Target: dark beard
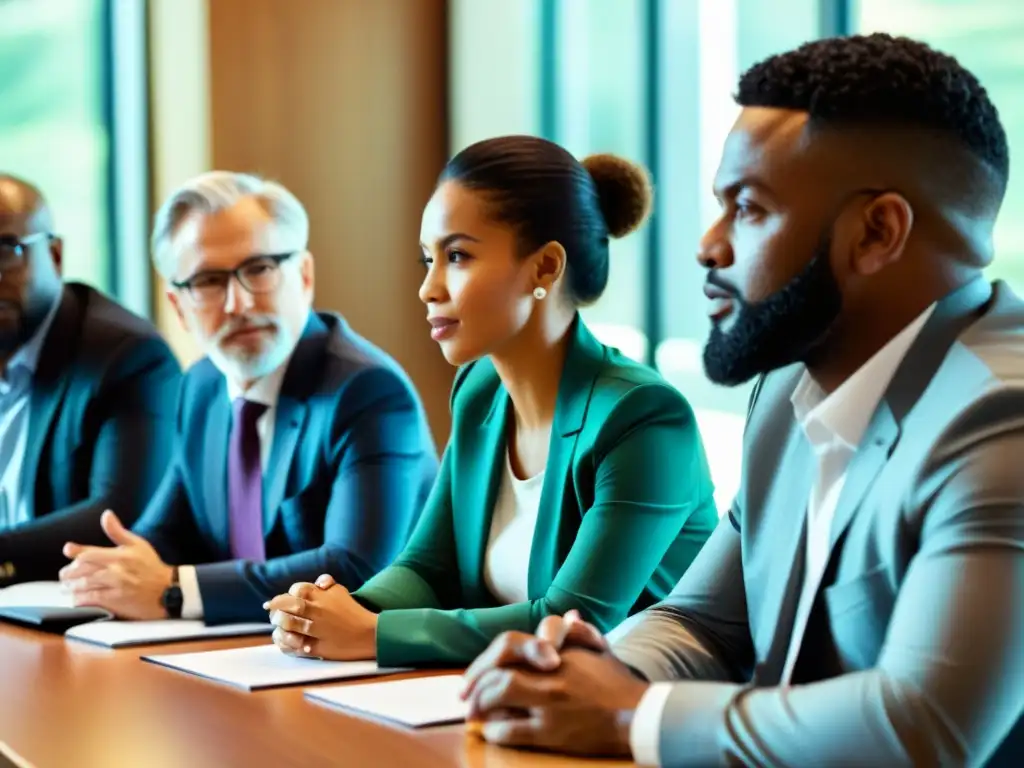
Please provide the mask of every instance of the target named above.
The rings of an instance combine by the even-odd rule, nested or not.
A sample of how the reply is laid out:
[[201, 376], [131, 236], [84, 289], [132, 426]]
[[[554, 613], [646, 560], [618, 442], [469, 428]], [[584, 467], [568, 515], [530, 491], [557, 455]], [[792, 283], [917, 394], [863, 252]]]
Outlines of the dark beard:
[[703, 353], [703, 361], [707, 377], [714, 383], [729, 386], [739, 385], [758, 375], [798, 362], [804, 362], [825, 339], [840, 313], [842, 303], [840, 290], [829, 261], [831, 238], [825, 237], [808, 265], [781, 289], [762, 301], [753, 304], [744, 302], [731, 287], [716, 281], [713, 272], [709, 275], [708, 282], [731, 293], [737, 314], [730, 330], [724, 333], [717, 322], [713, 327]]

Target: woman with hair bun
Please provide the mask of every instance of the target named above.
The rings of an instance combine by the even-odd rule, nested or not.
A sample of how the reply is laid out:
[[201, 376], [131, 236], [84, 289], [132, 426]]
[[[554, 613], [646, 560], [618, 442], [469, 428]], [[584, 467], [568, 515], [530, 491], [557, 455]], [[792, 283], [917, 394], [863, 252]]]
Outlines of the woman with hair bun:
[[407, 546], [395, 562], [351, 595], [326, 575], [313, 584], [300, 584], [268, 603], [276, 644], [287, 653], [332, 659], [377, 659], [382, 666], [466, 665], [504, 631], [533, 632], [545, 616], [573, 611], [605, 631], [668, 594], [718, 523], [709, 471], [694, 415], [684, 397], [654, 372], [595, 340], [577, 309], [600, 298], [609, 278], [609, 238], [624, 236], [642, 224], [652, 206], [650, 185], [643, 169], [614, 155], [597, 155], [580, 162], [559, 145], [529, 136], [509, 136], [478, 142], [459, 153], [447, 165], [422, 216], [420, 243], [426, 274], [419, 292], [433, 336], [448, 361], [459, 368], [451, 394], [452, 432], [436, 484]]

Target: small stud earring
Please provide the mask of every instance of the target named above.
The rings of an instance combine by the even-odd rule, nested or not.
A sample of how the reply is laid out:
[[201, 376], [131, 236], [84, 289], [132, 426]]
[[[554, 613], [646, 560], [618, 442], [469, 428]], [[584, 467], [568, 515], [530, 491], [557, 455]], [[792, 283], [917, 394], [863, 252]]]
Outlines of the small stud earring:
[[547, 290], [541, 286], [537, 286], [533, 292], [534, 297], [538, 300], [543, 300], [547, 294]]

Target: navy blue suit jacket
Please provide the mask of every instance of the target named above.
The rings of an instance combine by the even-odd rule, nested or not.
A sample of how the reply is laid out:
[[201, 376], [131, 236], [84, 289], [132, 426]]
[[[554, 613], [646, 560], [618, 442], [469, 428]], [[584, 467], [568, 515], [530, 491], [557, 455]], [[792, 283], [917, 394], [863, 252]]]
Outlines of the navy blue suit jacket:
[[174, 402], [181, 379], [180, 366], [166, 343], [152, 325], [86, 285], [66, 283], [60, 304], [42, 346], [30, 393], [28, 433], [21, 477], [21, 495], [27, 501], [30, 521], [0, 533], [0, 587], [23, 581], [56, 579], [59, 569], [69, 561], [61, 555], [63, 544], [70, 540], [92, 545], [110, 545], [98, 523], [103, 510], [111, 508], [130, 526], [153, 497], [171, 459], [174, 428]]
[[390, 357], [354, 333], [337, 315], [313, 313], [287, 367], [279, 396], [270, 457], [264, 476], [264, 527], [267, 561], [260, 563], [230, 559], [227, 487], [227, 454], [232, 415], [224, 376], [205, 358], [186, 373], [179, 399], [175, 462], [157, 496], [134, 529], [151, 542], [167, 564], [195, 565], [207, 624], [266, 619], [263, 602], [299, 581], [311, 581], [324, 572], [332, 574], [338, 582], [353, 590], [390, 563], [401, 550], [423, 506], [436, 475], [438, 459], [422, 405], [408, 377]]

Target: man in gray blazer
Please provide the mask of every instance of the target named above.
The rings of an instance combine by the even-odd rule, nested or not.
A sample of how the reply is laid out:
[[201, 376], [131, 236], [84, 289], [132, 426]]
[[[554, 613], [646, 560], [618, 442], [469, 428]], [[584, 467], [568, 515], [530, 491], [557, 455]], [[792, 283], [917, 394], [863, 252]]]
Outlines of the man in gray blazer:
[[612, 646], [575, 616], [549, 619], [535, 637], [512, 633], [495, 642], [467, 673], [466, 695], [485, 739], [502, 744], [631, 757], [644, 766], [1024, 765], [1024, 327], [1024, 305], [1003, 282], [988, 283], [981, 273], [991, 260], [993, 227], [1006, 186], [1009, 162], [1005, 132], [981, 84], [955, 61], [911, 40], [875, 35], [818, 41], [755, 65], [739, 82], [740, 115], [727, 141], [714, 186], [723, 212], [700, 243], [713, 322], [704, 362], [711, 379], [731, 385], [758, 376], [745, 430], [743, 478], [735, 504], [670, 597], [612, 632]]

